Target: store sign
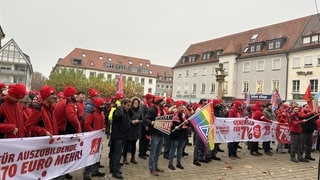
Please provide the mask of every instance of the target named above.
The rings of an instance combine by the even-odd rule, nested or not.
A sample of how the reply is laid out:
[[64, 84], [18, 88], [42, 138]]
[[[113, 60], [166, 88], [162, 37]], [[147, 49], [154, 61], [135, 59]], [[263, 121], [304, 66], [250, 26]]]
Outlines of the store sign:
[[254, 100], [252, 99], [259, 100], [266, 100], [271, 99], [271, 95], [259, 94], [250, 94], [250, 99]]

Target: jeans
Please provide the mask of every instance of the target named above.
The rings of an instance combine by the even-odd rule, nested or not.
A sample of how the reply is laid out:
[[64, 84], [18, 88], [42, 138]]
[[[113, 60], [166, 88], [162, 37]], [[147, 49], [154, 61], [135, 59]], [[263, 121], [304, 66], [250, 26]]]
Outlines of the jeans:
[[177, 164], [181, 164], [181, 160], [182, 156], [183, 148], [186, 142], [186, 140], [184, 139], [176, 140], [172, 140], [171, 138], [170, 143], [169, 160], [169, 165], [173, 165], [173, 161], [176, 150], [177, 152]]
[[303, 159], [302, 158], [300, 144], [300, 133], [299, 135], [297, 134], [290, 134], [291, 138], [290, 153], [290, 157], [292, 158], [296, 158], [296, 153], [297, 155], [299, 160]]
[[150, 170], [154, 170], [158, 169], [158, 162], [160, 154], [162, 149], [163, 143], [163, 136], [156, 135], [152, 135], [151, 138], [151, 146], [149, 160], [149, 168]]
[[270, 152], [270, 143], [272, 142], [268, 141], [263, 142], [262, 145], [265, 153], [266, 152]]

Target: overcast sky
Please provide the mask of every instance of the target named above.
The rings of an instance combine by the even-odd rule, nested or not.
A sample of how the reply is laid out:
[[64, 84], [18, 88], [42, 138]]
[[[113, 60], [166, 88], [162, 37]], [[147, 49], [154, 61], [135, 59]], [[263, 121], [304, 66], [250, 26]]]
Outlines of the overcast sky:
[[14, 39], [23, 52], [30, 56], [33, 69], [47, 76], [59, 58], [63, 58], [76, 47], [140, 58], [149, 59], [152, 64], [164, 65], [172, 67], [190, 45], [196, 43], [256, 28], [310, 15], [317, 13], [316, 0], [269, 0], [265, 1], [259, 0], [203, 0], [0, 0], [0, 24], [6, 36], [2, 41], [2, 46], [11, 39]]

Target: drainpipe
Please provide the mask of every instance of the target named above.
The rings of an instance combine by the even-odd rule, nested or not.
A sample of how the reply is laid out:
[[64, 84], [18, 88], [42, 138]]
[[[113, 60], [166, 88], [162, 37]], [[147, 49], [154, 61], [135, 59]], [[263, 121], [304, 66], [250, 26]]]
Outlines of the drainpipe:
[[285, 99], [287, 102], [288, 98], [287, 100], [288, 86], [288, 77], [289, 67], [289, 63], [288, 52], [286, 52], [286, 62], [287, 60], [286, 65], [287, 63], [286, 77], [285, 92]]

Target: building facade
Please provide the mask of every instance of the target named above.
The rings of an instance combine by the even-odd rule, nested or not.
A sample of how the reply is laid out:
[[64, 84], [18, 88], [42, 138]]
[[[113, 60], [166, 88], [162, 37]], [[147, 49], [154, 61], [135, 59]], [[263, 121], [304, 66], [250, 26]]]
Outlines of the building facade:
[[[217, 74], [214, 70], [221, 62], [227, 75], [224, 80], [223, 87], [223, 98], [226, 102], [235, 99], [244, 99], [248, 95], [254, 95], [251, 97], [268, 97], [270, 102], [270, 96], [275, 89], [278, 91], [282, 100], [302, 100], [300, 95], [304, 93], [308, 84], [311, 84], [313, 93], [318, 93], [319, 65], [320, 61], [319, 36], [320, 29], [317, 15], [309, 16], [242, 32], [190, 45], [173, 68], [173, 97], [183, 97], [184, 93], [189, 94], [185, 87], [192, 85], [192, 86], [204, 88], [192, 88], [193, 99], [197, 100], [201, 98], [214, 98], [217, 93], [217, 85], [215, 78]], [[193, 72], [205, 67], [210, 71], [205, 73], [208, 78], [196, 78], [193, 76], [187, 76], [185, 72]], [[207, 84], [216, 84], [211, 86]]]
[[4, 45], [0, 50], [0, 82], [4, 83], [7, 85], [14, 83], [22, 83], [26, 85], [28, 91], [29, 90], [31, 89], [31, 79], [33, 72], [32, 64], [31, 64], [29, 56], [22, 51], [13, 39], [10, 40], [10, 41], [5, 44]]
[[[171, 69], [170, 67], [164, 68], [155, 68], [159, 66], [151, 64], [150, 60], [108, 53], [78, 48], [76, 48], [68, 54], [65, 58], [60, 58], [57, 63], [53, 70], [54, 72], [60, 68], [75, 68], [83, 71], [86, 77], [95, 76], [99, 76], [106, 80], [110, 80], [115, 79], [121, 74], [124, 80], [128, 80], [140, 83], [144, 90], [143, 91], [144, 94], [150, 93], [155, 94], [165, 94], [163, 91], [157, 92], [157, 83], [159, 78], [165, 78], [167, 83], [172, 87], [172, 72], [165, 72]], [[166, 80], [171, 78], [171, 83]], [[164, 69], [166, 71], [161, 71]]]

